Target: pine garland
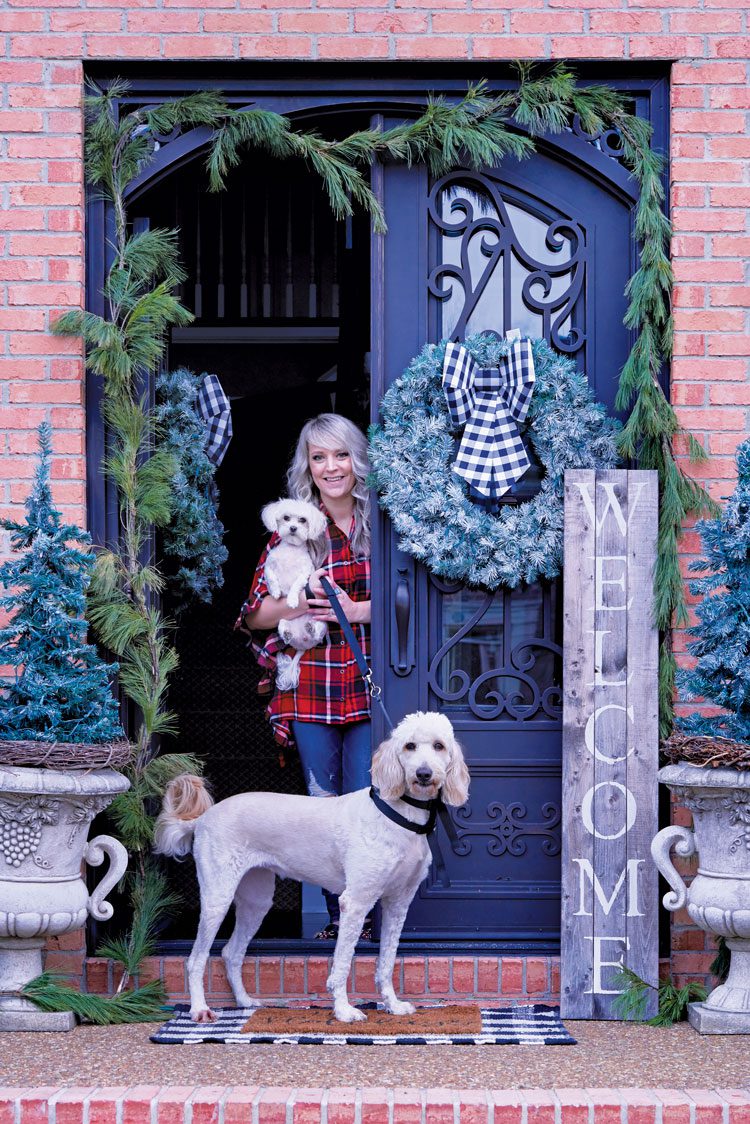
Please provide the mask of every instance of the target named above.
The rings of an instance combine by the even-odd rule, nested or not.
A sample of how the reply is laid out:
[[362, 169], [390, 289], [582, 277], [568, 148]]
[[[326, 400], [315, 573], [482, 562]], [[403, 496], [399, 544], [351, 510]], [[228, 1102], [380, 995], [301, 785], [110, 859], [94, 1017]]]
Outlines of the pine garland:
[[[609, 468], [618, 464], [616, 437], [619, 427], [594, 400], [590, 386], [574, 361], [555, 352], [542, 338], [532, 341], [536, 379], [526, 427], [529, 440], [545, 472], [538, 494], [520, 505], [504, 505], [496, 516], [473, 502], [464, 483], [453, 473], [454, 445], [451, 421], [442, 386], [442, 370], [446, 344], [427, 345], [388, 390], [381, 405], [383, 424], [370, 429], [370, 458], [373, 482], [400, 538], [399, 547], [414, 556], [440, 577], [492, 590], [557, 576], [562, 566], [564, 472], [569, 468]], [[466, 346], [481, 368], [495, 367], [508, 349], [508, 342], [481, 333], [466, 340]]]
[[658, 995], [658, 1014], [645, 1022], [648, 1026], [671, 1026], [684, 1019], [690, 1002], [704, 1002], [708, 994], [705, 986], [695, 980], [679, 988], [670, 977], [660, 980], [657, 988], [648, 983], [627, 967], [623, 967], [615, 976], [615, 984], [622, 989], [612, 1003], [621, 1020], [642, 1021], [649, 993], [656, 990]]
[[111, 998], [82, 992], [64, 982], [64, 978], [58, 974], [46, 972], [27, 983], [20, 993], [41, 1009], [48, 1012], [73, 1012], [82, 1022], [100, 1025], [128, 1024], [164, 1020], [166, 993], [160, 980], [152, 981], [131, 991], [123, 991]]

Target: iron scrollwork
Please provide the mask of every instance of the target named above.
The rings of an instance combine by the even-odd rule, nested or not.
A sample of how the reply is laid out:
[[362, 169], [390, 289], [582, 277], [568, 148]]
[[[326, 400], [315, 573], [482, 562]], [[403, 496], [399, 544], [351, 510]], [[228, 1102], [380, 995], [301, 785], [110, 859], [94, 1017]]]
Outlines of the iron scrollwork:
[[527, 852], [528, 846], [525, 837], [537, 836], [542, 838], [541, 849], [546, 856], [555, 857], [561, 852], [561, 805], [550, 801], [546, 802], [541, 807], [541, 822], [527, 821], [528, 810], [526, 805], [520, 802], [504, 803], [493, 801], [487, 806], [484, 820], [474, 820], [470, 803], [455, 811], [454, 821], [461, 843], [465, 845], [462, 854], [470, 854], [472, 847], [467, 838], [474, 836], [486, 840], [487, 852], [494, 857], [509, 855], [513, 857], [523, 857]]
[[[575, 221], [566, 217], [547, 221], [545, 241], [550, 253], [562, 256], [553, 262], [541, 262], [527, 250], [514, 226], [498, 184], [488, 175], [467, 171], [457, 171], [444, 176], [434, 184], [428, 199], [428, 212], [432, 223], [443, 236], [461, 238], [460, 264], [441, 261], [430, 273], [428, 284], [430, 293], [441, 302], [450, 299], [455, 282], [464, 296], [463, 307], [450, 334], [460, 340], [467, 334], [471, 318], [497, 267], [502, 268], [503, 299], [502, 322], [506, 328], [513, 326], [511, 265], [514, 258], [526, 271], [521, 293], [525, 308], [542, 317], [543, 335], [551, 344], [564, 353], [577, 352], [587, 339], [583, 327], [570, 325], [564, 333], [561, 326], [571, 319], [583, 287], [587, 254], [584, 229]], [[470, 248], [477, 238], [480, 252], [488, 262], [476, 277], [471, 273]], [[553, 295], [554, 280], [568, 276], [568, 285]], [[442, 214], [446, 200], [449, 204], [449, 216]]]

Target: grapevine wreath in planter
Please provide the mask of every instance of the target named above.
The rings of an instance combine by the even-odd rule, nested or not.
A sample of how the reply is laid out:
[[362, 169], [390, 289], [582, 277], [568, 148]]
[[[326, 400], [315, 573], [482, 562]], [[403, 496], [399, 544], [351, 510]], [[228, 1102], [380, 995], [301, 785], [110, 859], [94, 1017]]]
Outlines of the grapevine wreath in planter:
[[[400, 537], [399, 547], [419, 560], [436, 576], [492, 591], [558, 575], [563, 558], [563, 494], [565, 470], [575, 468], [610, 468], [617, 465], [616, 435], [619, 426], [595, 400], [585, 377], [571, 359], [559, 355], [542, 339], [530, 341], [535, 376], [532, 392], [518, 429], [545, 471], [538, 493], [524, 502], [500, 505], [493, 509], [478, 501], [470, 485], [456, 472], [456, 411], [450, 409], [442, 384], [447, 348], [456, 349], [454, 344], [426, 345], [386, 393], [381, 404], [382, 423], [369, 431], [373, 484]], [[463, 347], [481, 372], [506, 366], [513, 344], [490, 333], [469, 336]]]

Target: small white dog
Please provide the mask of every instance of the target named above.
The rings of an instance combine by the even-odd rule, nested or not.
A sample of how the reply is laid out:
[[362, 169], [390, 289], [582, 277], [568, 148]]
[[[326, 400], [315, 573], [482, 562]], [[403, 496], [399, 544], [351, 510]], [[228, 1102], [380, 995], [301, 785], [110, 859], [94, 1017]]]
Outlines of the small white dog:
[[321, 885], [339, 896], [342, 917], [327, 986], [333, 997], [335, 1018], [346, 1023], [366, 1019], [365, 1014], [350, 1004], [346, 990], [353, 954], [365, 917], [378, 900], [382, 905], [382, 924], [376, 979], [387, 1011], [398, 1016], [414, 1012], [413, 1004], [398, 1000], [391, 981], [399, 939], [409, 906], [430, 866], [430, 848], [425, 836], [407, 825], [426, 825], [430, 808], [404, 802], [404, 796], [425, 804], [441, 795], [447, 805], [462, 806], [468, 798], [469, 774], [449, 720], [442, 714], [417, 712], [404, 718], [372, 758], [372, 780], [381, 798], [402, 821], [394, 822], [376, 806], [368, 789], [329, 799], [264, 792], [239, 794], [214, 805], [201, 778], [184, 773], [168, 784], [155, 832], [155, 853], [179, 857], [193, 850], [200, 889], [201, 911], [198, 932], [188, 962], [191, 1019], [200, 1023], [216, 1019], [206, 1002], [203, 977], [212, 942], [233, 900], [235, 905], [236, 926], [222, 953], [235, 1001], [241, 1007], [256, 1007], [259, 1001], [246, 993], [241, 970], [247, 947], [273, 901], [276, 874]]
[[[315, 568], [310, 546], [324, 535], [327, 523], [325, 515], [315, 504], [291, 499], [282, 499], [265, 506], [260, 515], [267, 530], [278, 533], [281, 540], [267, 555], [264, 571], [269, 594], [275, 598], [285, 597], [290, 608], [298, 608], [301, 593]], [[293, 689], [299, 683], [299, 663], [304, 652], [321, 644], [327, 633], [325, 622], [315, 620], [310, 613], [296, 618], [280, 620], [278, 626], [279, 635], [285, 644], [297, 650], [293, 658], [282, 652], [277, 659], [276, 686], [281, 690]]]

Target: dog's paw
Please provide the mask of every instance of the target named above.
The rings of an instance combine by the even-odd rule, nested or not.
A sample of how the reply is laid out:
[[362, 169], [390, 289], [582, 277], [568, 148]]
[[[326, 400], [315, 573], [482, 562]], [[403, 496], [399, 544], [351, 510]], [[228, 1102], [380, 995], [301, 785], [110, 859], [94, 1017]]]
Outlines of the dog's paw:
[[299, 605], [299, 592], [295, 590], [291, 590], [288, 594], [286, 598], [286, 602], [289, 607], [296, 609]]
[[334, 1017], [339, 1021], [347, 1023], [366, 1021], [366, 1017], [365, 1013], [349, 1004], [334, 1007]]
[[416, 1009], [414, 1005], [408, 1002], [402, 1001], [396, 999], [385, 1005], [386, 1011], [392, 1015], [401, 1016], [414, 1014]]
[[200, 1008], [192, 1009], [191, 1007], [190, 1013], [191, 1021], [198, 1023], [212, 1023], [217, 1021], [217, 1015], [209, 1008]]

